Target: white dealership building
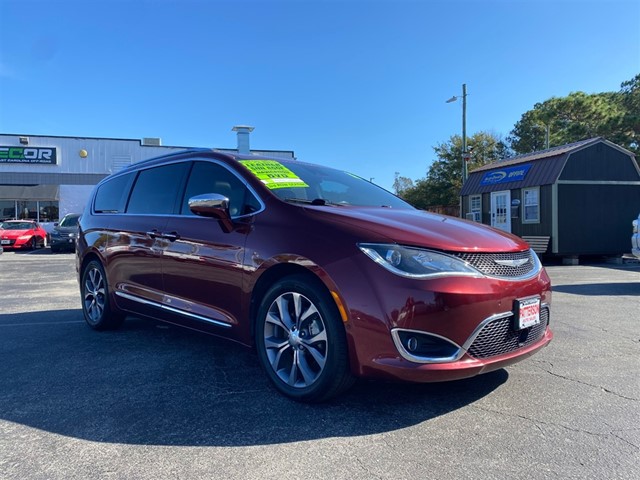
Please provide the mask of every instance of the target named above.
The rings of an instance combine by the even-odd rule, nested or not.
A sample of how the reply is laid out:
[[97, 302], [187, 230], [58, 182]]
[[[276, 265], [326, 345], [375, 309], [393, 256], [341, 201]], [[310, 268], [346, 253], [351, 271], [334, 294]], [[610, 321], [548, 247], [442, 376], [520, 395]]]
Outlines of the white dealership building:
[[[46, 224], [55, 222], [68, 213], [81, 213], [93, 187], [106, 176], [136, 162], [169, 153], [181, 151], [192, 147], [163, 146], [160, 138], [126, 139], [54, 136], [19, 134], [0, 134], [0, 220], [13, 219], [32, 219]], [[237, 126], [232, 128], [237, 134], [237, 149], [215, 149], [223, 152], [250, 153], [272, 157], [294, 159], [294, 151], [249, 150], [249, 136], [254, 127]]]

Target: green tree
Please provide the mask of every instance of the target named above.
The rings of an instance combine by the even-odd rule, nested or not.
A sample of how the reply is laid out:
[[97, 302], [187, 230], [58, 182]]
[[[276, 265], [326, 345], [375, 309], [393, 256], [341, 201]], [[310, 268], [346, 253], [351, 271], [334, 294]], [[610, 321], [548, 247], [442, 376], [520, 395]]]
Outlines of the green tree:
[[400, 195], [407, 190], [414, 187], [413, 181], [410, 178], [401, 176], [399, 172], [395, 172], [393, 187], [393, 189], [396, 195]]
[[619, 92], [609, 92], [593, 94], [587, 94], [583, 92], [574, 92], [565, 97], [553, 97], [541, 103], [537, 103], [532, 110], [526, 111], [515, 125], [508, 138], [511, 147], [515, 153], [522, 154], [544, 149], [548, 132], [551, 147], [595, 137], [603, 137], [638, 154], [638, 147], [640, 99], [640, 74], [633, 79], [623, 83]]
[[[431, 165], [425, 178], [418, 180], [413, 188], [408, 188], [399, 195], [408, 202], [418, 208], [425, 209], [436, 206], [458, 205], [460, 192], [462, 185], [462, 137], [454, 134], [449, 140], [434, 147], [434, 151], [437, 158]], [[505, 158], [510, 154], [506, 145], [499, 136], [488, 132], [479, 132], [467, 139], [467, 145], [471, 155], [468, 165], [469, 171], [491, 162]]]
[[619, 143], [623, 146], [634, 152], [637, 160], [640, 155], [640, 73], [631, 80], [622, 83], [620, 93], [620, 101], [625, 110], [623, 121], [622, 135], [624, 135], [625, 144]]

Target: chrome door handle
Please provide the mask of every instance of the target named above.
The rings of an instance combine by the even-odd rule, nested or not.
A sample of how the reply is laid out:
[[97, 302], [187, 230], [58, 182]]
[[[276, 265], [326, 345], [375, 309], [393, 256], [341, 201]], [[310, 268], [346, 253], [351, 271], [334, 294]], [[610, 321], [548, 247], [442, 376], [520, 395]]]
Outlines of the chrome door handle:
[[172, 242], [177, 240], [181, 237], [180, 236], [177, 232], [170, 232], [168, 233], [162, 233], [162, 235], [160, 235], [161, 238], [166, 239]]

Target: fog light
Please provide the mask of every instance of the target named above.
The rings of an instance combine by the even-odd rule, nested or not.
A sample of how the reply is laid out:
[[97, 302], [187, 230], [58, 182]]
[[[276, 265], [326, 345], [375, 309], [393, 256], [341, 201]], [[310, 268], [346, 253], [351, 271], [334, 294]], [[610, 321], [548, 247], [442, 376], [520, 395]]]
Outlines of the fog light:
[[450, 340], [438, 335], [414, 330], [394, 329], [391, 332], [395, 344], [399, 352], [404, 358], [413, 362], [422, 363], [441, 363], [455, 361], [464, 353], [460, 346]]

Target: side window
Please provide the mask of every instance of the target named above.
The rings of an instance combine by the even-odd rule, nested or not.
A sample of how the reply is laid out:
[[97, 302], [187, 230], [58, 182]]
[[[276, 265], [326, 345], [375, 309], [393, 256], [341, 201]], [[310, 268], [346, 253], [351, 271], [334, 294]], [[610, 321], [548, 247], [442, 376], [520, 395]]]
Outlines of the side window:
[[124, 211], [130, 188], [134, 178], [134, 173], [130, 173], [112, 178], [100, 186], [96, 193], [94, 204], [94, 211], [97, 213], [122, 213]]
[[221, 165], [209, 162], [195, 162], [188, 181], [186, 190], [182, 202], [181, 214], [186, 215], [193, 215], [188, 206], [188, 200], [192, 197], [207, 193], [214, 193], [222, 195], [229, 199], [229, 208], [231, 216], [242, 215], [253, 211], [246, 205], [257, 204], [259, 209], [259, 202], [254, 198], [252, 198], [253, 202], [247, 202], [246, 196], [251, 195], [252, 196], [242, 181], [228, 170]]
[[535, 188], [523, 189], [523, 223], [540, 223], [539, 188]]
[[472, 219], [477, 222], [481, 222], [482, 204], [482, 195], [473, 195], [469, 197], [469, 210], [471, 214]]
[[140, 172], [133, 188], [127, 209], [127, 213], [144, 214], [171, 214], [175, 213], [179, 204], [179, 194], [183, 184], [183, 180], [189, 166], [189, 162], [184, 162], [147, 169]]

